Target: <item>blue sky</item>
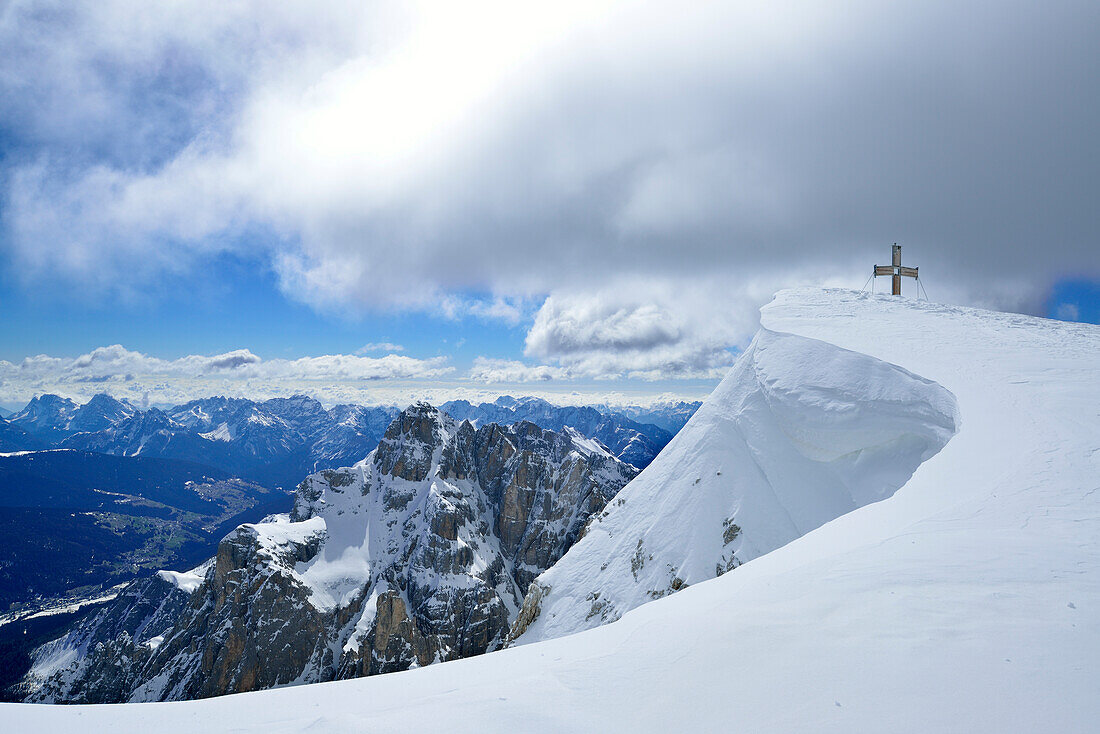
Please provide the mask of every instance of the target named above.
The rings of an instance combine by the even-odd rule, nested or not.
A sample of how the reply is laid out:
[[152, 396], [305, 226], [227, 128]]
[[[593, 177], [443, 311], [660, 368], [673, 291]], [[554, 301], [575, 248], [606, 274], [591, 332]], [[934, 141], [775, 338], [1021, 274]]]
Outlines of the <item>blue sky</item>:
[[1066, 278], [1055, 283], [1046, 304], [1046, 316], [1055, 319], [1085, 323], [1100, 324], [1100, 281], [1082, 279]]
[[777, 289], [804, 284], [858, 288], [897, 240], [936, 300], [1096, 323], [1100, 318], [1100, 219], [1094, 199], [1100, 186], [1100, 100], [1087, 94], [1100, 70], [1091, 29], [1100, 19], [1096, 4], [1072, 1], [1036, 9], [975, 0], [883, 8], [868, 0], [837, 6], [782, 0], [761, 13], [741, 3], [707, 3], [674, 12], [631, 2], [563, 2], [546, 7], [488, 2], [360, 5], [328, 0], [305, 5], [201, 0], [153, 6], [118, 0], [80, 6], [55, 0], [13, 0], [0, 11], [0, 226], [1, 404], [13, 405], [40, 391], [114, 389], [140, 400], [169, 401], [212, 391], [271, 396], [301, 389], [339, 400], [529, 392], [571, 401], [699, 397], [715, 384], [756, 330], [758, 309]]
[[[521, 358], [528, 323], [508, 324], [470, 316], [455, 318], [415, 312], [369, 312], [355, 315], [322, 312], [290, 300], [279, 289], [276, 275], [263, 263], [226, 256], [213, 263], [202, 277], [187, 277], [167, 285], [162, 294], [146, 294], [127, 301], [97, 299], [85, 294], [68, 295], [40, 287], [27, 288], [7, 267], [0, 268], [0, 304], [7, 319], [0, 341], [0, 359], [15, 362], [32, 355], [78, 356], [102, 345], [119, 343], [131, 349], [172, 359], [192, 354], [217, 354], [245, 347], [265, 358], [355, 353], [370, 344], [397, 344], [404, 353], [420, 357], [449, 356], [457, 368], [467, 369], [478, 355], [507, 360]], [[1100, 324], [1100, 282], [1068, 278], [1056, 282], [1038, 315], [1063, 320]]]
[[522, 352], [525, 327], [472, 317], [454, 318], [415, 312], [370, 312], [347, 314], [320, 311], [288, 299], [278, 286], [276, 276], [265, 263], [223, 255], [200, 275], [168, 281], [160, 293], [144, 293], [127, 300], [111, 298], [102, 301], [88, 294], [67, 295], [38, 288], [26, 288], [7, 270], [4, 275], [3, 309], [11, 317], [0, 342], [0, 360], [17, 361], [32, 354], [75, 356], [106, 344], [120, 343], [129, 348], [171, 359], [191, 354], [215, 354], [245, 347], [266, 358], [293, 358], [324, 354], [352, 354], [369, 344], [395, 344], [405, 348], [401, 352], [422, 357], [450, 355], [457, 365], [468, 367], [476, 356], [511, 358]]

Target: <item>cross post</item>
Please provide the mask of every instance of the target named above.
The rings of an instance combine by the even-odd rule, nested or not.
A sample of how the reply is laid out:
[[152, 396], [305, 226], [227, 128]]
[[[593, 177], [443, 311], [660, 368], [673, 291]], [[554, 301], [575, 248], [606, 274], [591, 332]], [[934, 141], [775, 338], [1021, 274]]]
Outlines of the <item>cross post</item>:
[[892, 264], [889, 266], [874, 266], [873, 273], [875, 277], [882, 276], [892, 276], [892, 295], [901, 295], [901, 277], [907, 277], [918, 278], [918, 268], [914, 267], [905, 267], [901, 265], [901, 247], [895, 243], [892, 249]]

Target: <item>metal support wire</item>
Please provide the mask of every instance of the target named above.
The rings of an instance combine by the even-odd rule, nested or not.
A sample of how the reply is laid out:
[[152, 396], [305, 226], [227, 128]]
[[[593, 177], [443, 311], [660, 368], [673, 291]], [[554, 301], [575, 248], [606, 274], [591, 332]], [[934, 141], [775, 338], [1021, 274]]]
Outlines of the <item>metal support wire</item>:
[[[868, 278], [868, 280], [861, 289], [861, 292], [866, 292], [866, 288], [868, 284], [872, 282], [875, 276], [873, 272], [872, 271], [872, 275]], [[872, 285], [872, 290], [873, 288], [873, 283]]]
[[925, 288], [924, 288], [922, 280], [918, 277], [916, 280], [920, 290], [924, 292], [924, 300], [930, 300], [927, 293]]

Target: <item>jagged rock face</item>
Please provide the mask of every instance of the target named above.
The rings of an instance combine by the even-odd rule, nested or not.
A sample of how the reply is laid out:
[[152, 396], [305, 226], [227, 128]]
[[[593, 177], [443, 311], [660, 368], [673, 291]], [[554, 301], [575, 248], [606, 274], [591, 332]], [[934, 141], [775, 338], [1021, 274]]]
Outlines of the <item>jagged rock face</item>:
[[592, 407], [580, 406], [555, 406], [542, 399], [531, 397], [517, 399], [505, 396], [492, 403], [472, 404], [463, 400], [447, 402], [440, 408], [457, 420], [468, 420], [475, 425], [494, 423], [506, 425], [527, 421], [547, 429], [564, 432], [566, 426], [573, 428], [583, 435], [600, 441], [615, 457], [640, 469], [645, 468], [672, 438], [672, 433], [656, 425], [640, 423], [624, 415], [609, 411], [602, 412]]
[[354, 467], [316, 472], [300, 484], [291, 516], [239, 528], [220, 543], [217, 555], [158, 647], [141, 656], [109, 647], [91, 650], [32, 694], [28, 700], [64, 700], [77, 689], [86, 701], [163, 700], [201, 697], [288, 684], [385, 673], [478, 654], [502, 646], [532, 579], [554, 563], [580, 536], [586, 524], [637, 472], [609, 454], [604, 447], [571, 430], [558, 434], [525, 422], [509, 427], [460, 423], [426, 404], [417, 404], [400, 414], [389, 427], [375, 451]]
[[376, 455], [377, 468], [383, 473], [412, 482], [420, 482], [426, 478], [430, 469], [435, 448], [441, 441], [442, 425], [434, 408], [425, 404], [416, 404], [404, 412], [390, 425], [380, 443]]
[[77, 405], [71, 400], [54, 395], [47, 394], [33, 398], [23, 410], [16, 413], [9, 420], [13, 425], [42, 440], [50, 441], [59, 440], [68, 434], [67, 425], [73, 414], [77, 409]]
[[125, 697], [139, 700], [211, 697], [227, 691], [251, 691], [291, 682], [316, 653], [315, 646], [324, 638], [326, 618], [308, 604], [306, 591], [297, 585], [279, 583], [281, 573], [315, 556], [324, 540], [324, 530], [316, 523], [274, 545], [252, 525], [242, 526], [224, 540], [204, 581], [177, 620], [173, 630], [146, 665], [139, 685]]
[[120, 401], [104, 393], [99, 393], [94, 396], [85, 404], [75, 410], [66, 427], [68, 431], [76, 433], [83, 432], [92, 432], [104, 430], [134, 415], [138, 411], [128, 403]]
[[34, 688], [26, 690], [31, 700], [42, 702], [92, 703], [127, 700], [131, 691], [139, 683], [141, 671], [152, 655], [154, 648], [172, 628], [191, 596], [175, 584], [158, 574], [129, 584], [103, 611], [77, 626], [65, 636], [36, 650]]

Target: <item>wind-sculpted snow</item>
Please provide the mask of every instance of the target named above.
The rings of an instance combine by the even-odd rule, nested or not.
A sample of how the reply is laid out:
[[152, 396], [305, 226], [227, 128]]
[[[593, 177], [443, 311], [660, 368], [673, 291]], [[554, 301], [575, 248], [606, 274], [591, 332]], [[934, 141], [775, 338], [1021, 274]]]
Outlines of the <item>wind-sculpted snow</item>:
[[[31, 700], [58, 702], [142, 701], [190, 698], [403, 670], [490, 651], [502, 644], [531, 580], [559, 559], [581, 533], [586, 521], [638, 472], [572, 429], [558, 434], [525, 422], [508, 427], [460, 423], [422, 403], [401, 413], [387, 429], [377, 449], [355, 466], [313, 474], [300, 484], [292, 514], [240, 526], [220, 543], [216, 557], [207, 567], [185, 574], [163, 572], [142, 588], [155, 595], [186, 600], [168, 626], [157, 625], [153, 641], [141, 637], [141, 628], [110, 621], [128, 616], [115, 604], [36, 654], [36, 664], [26, 682]], [[118, 630], [106, 639], [100, 630]]]
[[[445, 730], [454, 734], [514, 734], [518, 732], [752, 732], [760, 734], [881, 732], [902, 733], [1094, 732], [1100, 717], [1100, 624], [1100, 331], [1099, 327], [838, 290], [802, 289], [780, 293], [761, 313], [765, 328], [827, 342], [901, 367], [934, 381], [955, 396], [958, 430], [943, 449], [923, 463], [892, 497], [860, 507], [728, 573], [627, 612], [618, 622], [568, 636], [393, 675], [158, 706], [32, 706], [0, 703], [0, 724], [21, 734], [134, 731], [180, 734], [220, 731], [267, 734]], [[707, 409], [713, 419], [738, 412], [731, 403]], [[653, 507], [656, 514], [672, 513], [679, 495]], [[936, 387], [912, 377], [913, 389], [942, 395]], [[683, 537], [681, 555], [690, 554], [691, 535]], [[669, 446], [688, 457], [687, 445]]]
[[520, 644], [568, 634], [612, 621], [639, 605], [722, 574], [775, 549], [856, 508], [888, 497], [906, 482], [918, 465], [938, 452], [957, 430], [955, 398], [944, 388], [893, 365], [819, 341], [763, 329], [726, 378], [659, 457], [594, 520], [586, 536], [536, 582], [513, 634]]

